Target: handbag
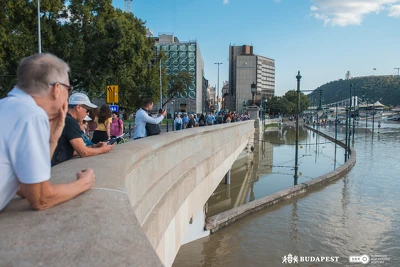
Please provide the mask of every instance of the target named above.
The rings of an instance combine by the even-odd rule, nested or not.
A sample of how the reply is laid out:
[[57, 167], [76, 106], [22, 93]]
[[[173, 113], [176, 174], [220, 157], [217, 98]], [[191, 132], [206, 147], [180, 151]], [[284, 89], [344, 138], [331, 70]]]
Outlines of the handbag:
[[161, 131], [159, 125], [159, 124], [146, 123], [145, 130], [146, 128], [147, 136], [158, 135]]

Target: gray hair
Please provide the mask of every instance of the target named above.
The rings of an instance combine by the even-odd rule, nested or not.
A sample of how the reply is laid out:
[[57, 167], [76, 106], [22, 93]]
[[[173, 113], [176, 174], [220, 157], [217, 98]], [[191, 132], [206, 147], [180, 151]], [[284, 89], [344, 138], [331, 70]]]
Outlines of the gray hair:
[[62, 79], [68, 78], [68, 73], [70, 70], [68, 64], [59, 58], [51, 54], [47, 53], [41, 54], [35, 54], [31, 56], [25, 58], [21, 60], [18, 66], [17, 71], [17, 87], [22, 90], [31, 95], [38, 95], [42, 96], [48, 92], [50, 83], [58, 82]]

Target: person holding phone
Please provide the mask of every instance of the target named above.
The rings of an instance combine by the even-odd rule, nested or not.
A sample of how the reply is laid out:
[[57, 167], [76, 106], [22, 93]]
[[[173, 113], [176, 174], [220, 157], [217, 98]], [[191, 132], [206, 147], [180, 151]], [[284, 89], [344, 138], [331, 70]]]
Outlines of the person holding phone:
[[137, 139], [147, 137], [146, 127], [146, 123], [157, 124], [158, 124], [162, 121], [166, 114], [166, 110], [160, 110], [163, 112], [159, 112], [157, 117], [155, 118], [151, 117], [149, 114], [151, 111], [153, 107], [153, 100], [151, 99], [145, 99], [143, 102], [143, 106], [137, 111], [136, 115], [134, 131], [134, 139]]
[[69, 97], [68, 110], [63, 131], [58, 141], [58, 144], [51, 161], [52, 165], [53, 166], [71, 159], [76, 155], [83, 157], [93, 156], [106, 153], [113, 149], [114, 145], [108, 145], [107, 142], [100, 142], [91, 146], [86, 146], [82, 138], [82, 133], [78, 121], [83, 121], [91, 108], [96, 108], [97, 106], [91, 103], [87, 95], [82, 93], [74, 93]]

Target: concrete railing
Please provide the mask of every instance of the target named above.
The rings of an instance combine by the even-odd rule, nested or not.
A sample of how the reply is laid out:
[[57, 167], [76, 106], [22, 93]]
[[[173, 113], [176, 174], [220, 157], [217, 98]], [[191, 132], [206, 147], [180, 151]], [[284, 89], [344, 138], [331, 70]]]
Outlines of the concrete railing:
[[89, 167], [95, 169], [96, 181], [92, 189], [70, 201], [47, 210], [38, 212], [31, 210], [26, 201], [16, 197], [10, 203], [0, 214], [0, 265], [23, 266], [62, 266], [152, 266], [171, 265], [187, 232], [189, 221], [198, 213], [215, 189], [254, 133], [254, 121], [242, 122], [197, 128], [167, 133], [142, 139], [116, 146], [110, 153], [93, 157], [71, 160], [53, 167], [51, 183], [63, 183], [73, 180], [75, 172]]

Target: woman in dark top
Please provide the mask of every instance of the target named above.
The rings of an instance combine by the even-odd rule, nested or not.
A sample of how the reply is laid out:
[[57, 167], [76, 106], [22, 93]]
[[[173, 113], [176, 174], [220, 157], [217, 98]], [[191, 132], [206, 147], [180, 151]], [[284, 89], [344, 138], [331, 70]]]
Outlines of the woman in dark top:
[[199, 126], [205, 126], [206, 124], [206, 120], [204, 114], [201, 114], [200, 118], [199, 119]]
[[189, 121], [186, 128], [194, 128], [196, 124], [196, 122], [195, 122], [193, 114], [190, 114], [189, 117]]

